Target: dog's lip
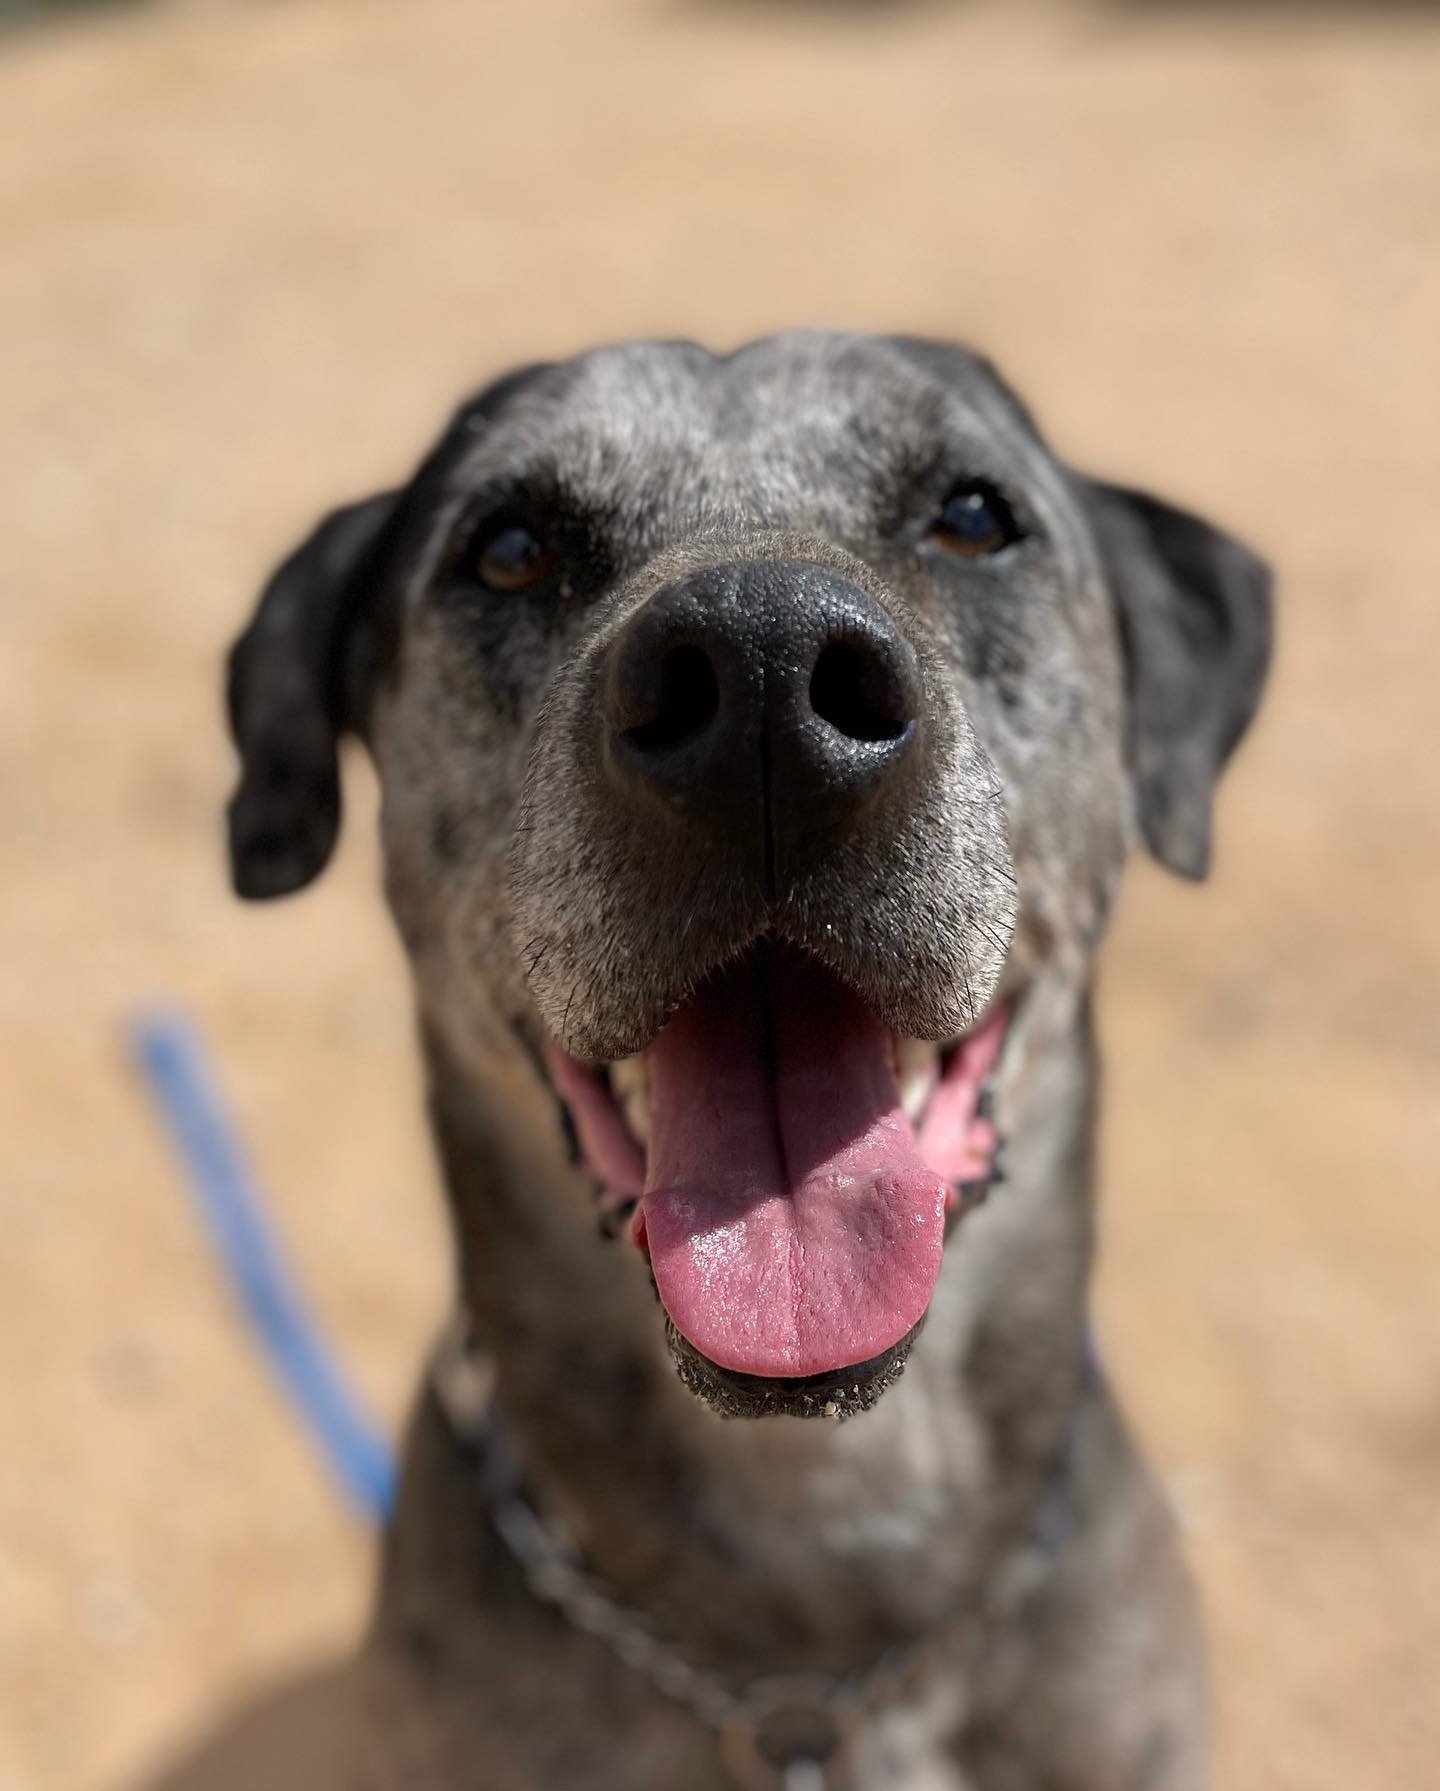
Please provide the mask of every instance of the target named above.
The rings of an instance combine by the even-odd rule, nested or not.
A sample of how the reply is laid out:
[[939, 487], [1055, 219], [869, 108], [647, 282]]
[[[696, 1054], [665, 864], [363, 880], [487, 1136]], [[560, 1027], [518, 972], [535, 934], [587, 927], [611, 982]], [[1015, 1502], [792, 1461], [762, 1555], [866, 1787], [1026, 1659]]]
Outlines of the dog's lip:
[[681, 1381], [722, 1417], [782, 1416], [840, 1421], [868, 1409], [903, 1370], [914, 1343], [926, 1323], [924, 1314], [906, 1334], [880, 1354], [865, 1361], [821, 1373], [797, 1377], [748, 1375], [723, 1368], [696, 1348], [667, 1317], [666, 1334]]

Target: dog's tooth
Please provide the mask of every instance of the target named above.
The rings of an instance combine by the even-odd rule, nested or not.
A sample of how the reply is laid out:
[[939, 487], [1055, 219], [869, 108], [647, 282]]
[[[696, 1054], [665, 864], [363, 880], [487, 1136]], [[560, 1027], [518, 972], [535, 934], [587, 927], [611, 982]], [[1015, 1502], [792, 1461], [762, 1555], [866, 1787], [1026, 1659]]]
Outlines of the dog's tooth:
[[636, 1088], [626, 1100], [623, 1108], [628, 1125], [639, 1144], [648, 1145], [650, 1133], [650, 1110], [648, 1086]]
[[896, 1075], [903, 1109], [912, 1123], [918, 1120], [939, 1078], [940, 1063], [939, 1048], [932, 1042], [913, 1039], [898, 1039], [896, 1043]]
[[626, 1058], [614, 1060], [608, 1065], [608, 1076], [612, 1088], [618, 1095], [648, 1078], [643, 1058], [640, 1054]]
[[611, 1087], [633, 1135], [641, 1145], [648, 1143], [650, 1127], [649, 1075], [643, 1057], [635, 1056], [613, 1062], [610, 1067]]

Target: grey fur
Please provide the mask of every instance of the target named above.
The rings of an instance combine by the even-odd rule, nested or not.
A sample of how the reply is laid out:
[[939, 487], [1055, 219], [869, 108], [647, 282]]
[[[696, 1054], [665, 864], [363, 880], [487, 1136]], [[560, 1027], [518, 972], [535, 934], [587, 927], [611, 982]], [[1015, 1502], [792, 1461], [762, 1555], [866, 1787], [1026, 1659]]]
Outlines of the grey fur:
[[[381, 772], [387, 893], [414, 966], [436, 1130], [456, 1227], [461, 1302], [497, 1367], [500, 1404], [535, 1498], [571, 1528], [597, 1576], [694, 1662], [737, 1674], [860, 1668], [891, 1645], [918, 1645], [912, 1682], [862, 1726], [846, 1765], [853, 1791], [1193, 1791], [1205, 1781], [1203, 1699], [1194, 1614], [1167, 1517], [1085, 1350], [1095, 1069], [1089, 994], [1094, 958], [1133, 837], [1190, 874], [1207, 861], [1211, 784], [1256, 704], [1269, 640], [1267, 585], [1258, 561], [1195, 518], [1078, 477], [1058, 462], [986, 362], [947, 345], [799, 332], [717, 358], [690, 344], [627, 344], [518, 374], [464, 408], [408, 488], [334, 520], [279, 573], [236, 656], [231, 709], [245, 765], [231, 842], [240, 893], [279, 894], [320, 869], [338, 823], [333, 744], [345, 726], [364, 734]], [[700, 976], [768, 930], [825, 958], [895, 1031], [942, 1039], [964, 1029], [997, 991], [1016, 1005], [996, 1095], [1008, 1146], [1007, 1187], [958, 1226], [904, 1374], [848, 1423], [721, 1422], [677, 1380], [639, 1254], [601, 1239], [539, 1057], [547, 1031], [578, 1053], [610, 1058], [644, 1045]], [[595, 716], [606, 644], [655, 592], [702, 566], [799, 562], [843, 574], [901, 630], [923, 669], [926, 737], [903, 795], [772, 890], [745, 871], [747, 842], [676, 845], [612, 801], [599, 770]], [[627, 1791], [728, 1785], [716, 1740], [530, 1597], [491, 1531], [456, 1442], [425, 1398], [413, 1424], [373, 1633], [361, 1663], [371, 1783], [395, 1791]], [[566, 574], [540, 599], [482, 597], [455, 576], [475, 514], [488, 504], [519, 506], [562, 531]], [[925, 542], [927, 525], [960, 475], [982, 476], [1008, 495], [1029, 539], [993, 560], [960, 562]]]

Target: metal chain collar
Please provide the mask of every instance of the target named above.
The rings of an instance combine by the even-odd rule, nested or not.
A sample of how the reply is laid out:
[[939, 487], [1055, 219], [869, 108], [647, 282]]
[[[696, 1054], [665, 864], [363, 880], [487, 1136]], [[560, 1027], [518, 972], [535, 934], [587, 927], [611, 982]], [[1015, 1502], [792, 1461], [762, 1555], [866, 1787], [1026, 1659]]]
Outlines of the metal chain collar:
[[897, 1686], [913, 1661], [914, 1649], [890, 1649], [866, 1667], [844, 1676], [809, 1673], [759, 1676], [736, 1686], [722, 1673], [692, 1665], [677, 1649], [657, 1639], [638, 1616], [604, 1591], [566, 1540], [544, 1522], [521, 1492], [518, 1469], [505, 1443], [493, 1402], [493, 1366], [467, 1348], [459, 1329], [452, 1329], [436, 1352], [431, 1380], [440, 1408], [459, 1441], [481, 1467], [490, 1517], [536, 1599], [558, 1611], [575, 1630], [595, 1638], [668, 1700], [684, 1706], [721, 1737], [723, 1758], [737, 1784], [749, 1791], [826, 1791], [861, 1714]]

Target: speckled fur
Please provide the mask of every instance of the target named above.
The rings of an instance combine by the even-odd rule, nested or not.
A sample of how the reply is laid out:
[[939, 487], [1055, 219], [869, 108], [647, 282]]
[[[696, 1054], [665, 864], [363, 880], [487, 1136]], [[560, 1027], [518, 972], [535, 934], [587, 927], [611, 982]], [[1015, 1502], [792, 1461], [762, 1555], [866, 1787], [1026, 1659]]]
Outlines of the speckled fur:
[[[231, 816], [237, 885], [254, 896], [300, 887], [324, 865], [339, 819], [334, 744], [346, 727], [365, 735], [381, 774], [387, 891], [414, 966], [436, 1135], [456, 1228], [460, 1297], [497, 1370], [499, 1404], [536, 1498], [572, 1531], [597, 1575], [691, 1660], [732, 1674], [857, 1668], [896, 1644], [914, 1648], [908, 1682], [859, 1723], [842, 1780], [854, 1791], [1194, 1791], [1205, 1778], [1202, 1676], [1193, 1610], [1166, 1514], [1085, 1351], [1095, 1080], [1089, 981], [1127, 851], [1139, 835], [1177, 870], [1204, 869], [1212, 782], [1257, 701], [1268, 645], [1268, 599], [1260, 563], [1198, 520], [1062, 467], [986, 362], [945, 345], [797, 332], [718, 358], [691, 344], [626, 344], [513, 376], [463, 408], [411, 484], [334, 515], [281, 570], [231, 664], [231, 711], [246, 770]], [[600, 1236], [537, 1052], [547, 1030], [578, 1052], [610, 1057], [643, 1045], [698, 977], [765, 929], [824, 956], [895, 1030], [939, 1038], [961, 1031], [997, 990], [1017, 1004], [997, 1090], [1009, 1182], [957, 1228], [905, 1373], [850, 1422], [721, 1421], [676, 1378], [643, 1262]], [[920, 656], [929, 724], [921, 769], [881, 820], [769, 897], [724, 856], [685, 862], [613, 802], [598, 771], [594, 698], [600, 654], [616, 628], [670, 578], [699, 565], [780, 556], [837, 568], [882, 606]], [[367, 1784], [393, 1791], [708, 1791], [730, 1785], [717, 1739], [531, 1596], [489, 1525], [470, 1465], [427, 1394], [414, 1417], [371, 1639], [355, 1671]], [[566, 577], [543, 597], [487, 597], [452, 576], [476, 513], [503, 498], [560, 530]], [[926, 544], [926, 525], [959, 475], [983, 476], [1009, 495], [1030, 539], [997, 560], [963, 563]]]

